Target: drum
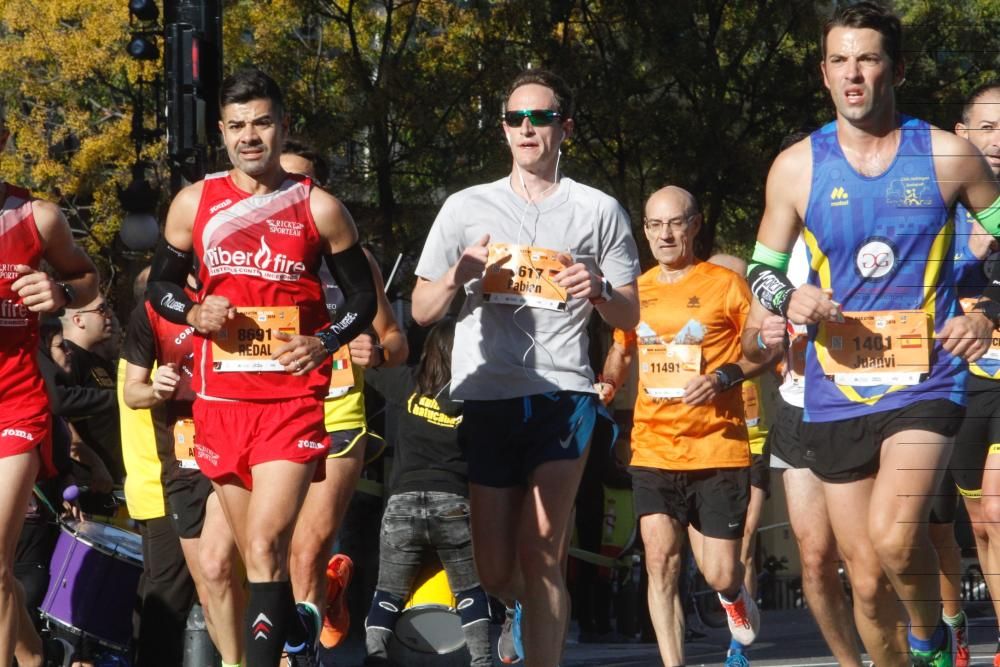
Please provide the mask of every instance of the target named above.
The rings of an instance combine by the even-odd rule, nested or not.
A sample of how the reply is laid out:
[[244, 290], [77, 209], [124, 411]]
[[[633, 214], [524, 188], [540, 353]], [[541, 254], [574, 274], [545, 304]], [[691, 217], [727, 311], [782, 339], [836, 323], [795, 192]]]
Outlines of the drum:
[[50, 563], [50, 583], [40, 610], [47, 623], [117, 651], [126, 651], [132, 638], [132, 619], [142, 567], [142, 550], [140, 536], [103, 523], [87, 522], [68, 522], [63, 525]]
[[443, 655], [462, 650], [466, 643], [459, 616], [455, 609], [456, 601], [449, 586], [446, 574], [436, 559], [431, 563], [425, 565], [395, 627], [395, 636], [398, 642], [408, 649], [418, 653]]

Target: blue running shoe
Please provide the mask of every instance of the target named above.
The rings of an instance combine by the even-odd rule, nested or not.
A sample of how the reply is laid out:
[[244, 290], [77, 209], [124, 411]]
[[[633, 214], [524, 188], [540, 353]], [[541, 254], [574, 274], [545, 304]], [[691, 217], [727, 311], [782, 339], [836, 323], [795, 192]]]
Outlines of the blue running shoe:
[[515, 621], [517, 613], [517, 606], [513, 609], [509, 608], [505, 608], [505, 617], [502, 629], [498, 639], [497, 650], [499, 658], [503, 664], [513, 664], [521, 661], [522, 657], [518, 650], [519, 642], [515, 646], [514, 633], [514, 628], [517, 627], [519, 632], [519, 618]]
[[512, 631], [512, 636], [514, 647], [518, 655], [523, 659], [525, 654], [522, 641], [522, 629], [521, 625], [522, 621], [522, 607], [520, 603], [516, 601], [515, 603], [513, 624]]
[[725, 667], [749, 667], [749, 661], [745, 653], [746, 647], [735, 639], [732, 638], [727, 653], [727, 657], [725, 663]]
[[284, 649], [289, 667], [314, 667], [316, 663], [316, 644], [322, 625], [322, 620], [316, 607], [308, 603], [296, 603], [297, 620], [301, 623], [305, 638], [301, 643], [293, 645], [286, 643]]
[[742, 654], [734, 654], [727, 656], [723, 667], [749, 667], [750, 663], [748, 659]]

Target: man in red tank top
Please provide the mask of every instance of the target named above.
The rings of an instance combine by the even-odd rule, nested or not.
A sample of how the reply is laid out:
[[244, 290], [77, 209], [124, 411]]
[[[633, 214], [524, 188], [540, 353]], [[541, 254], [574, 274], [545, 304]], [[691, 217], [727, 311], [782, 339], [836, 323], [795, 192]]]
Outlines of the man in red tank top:
[[[83, 305], [97, 297], [97, 276], [95, 267], [85, 253], [74, 244], [68, 223], [56, 205], [36, 200], [24, 189], [0, 181], [0, 479], [4, 480], [0, 492], [0, 664], [11, 664], [16, 648], [19, 665], [41, 664], [41, 645], [20, 597], [13, 573], [15, 549], [33, 484], [38, 476], [49, 476], [54, 473], [52, 465], [49, 403], [36, 358], [38, 338], [38, 313], [57, 311], [68, 305]], [[0, 105], [0, 152], [8, 138], [3, 109]], [[39, 268], [43, 258], [65, 282], [58, 282]]]
[[[237, 72], [223, 81], [220, 94], [221, 128], [233, 170], [211, 175], [181, 191], [173, 201], [166, 222], [165, 237], [154, 257], [147, 298], [167, 320], [194, 325], [195, 455], [200, 469], [212, 480], [246, 565], [249, 593], [244, 626], [246, 666], [274, 667], [286, 642], [296, 646], [319, 633], [315, 626], [306, 630], [296, 612], [289, 581], [288, 548], [295, 520], [310, 482], [324, 470], [316, 463], [324, 459], [329, 445], [323, 421], [323, 399], [330, 385], [331, 354], [370, 325], [376, 309], [376, 292], [352, 217], [339, 201], [303, 177], [286, 173], [278, 162], [288, 127], [280, 89], [265, 73], [252, 69]], [[331, 326], [317, 274], [322, 261], [345, 291], [346, 303]], [[187, 297], [181, 286], [197, 255], [201, 290], [194, 300]], [[299, 612], [312, 623], [319, 619], [305, 608]]]

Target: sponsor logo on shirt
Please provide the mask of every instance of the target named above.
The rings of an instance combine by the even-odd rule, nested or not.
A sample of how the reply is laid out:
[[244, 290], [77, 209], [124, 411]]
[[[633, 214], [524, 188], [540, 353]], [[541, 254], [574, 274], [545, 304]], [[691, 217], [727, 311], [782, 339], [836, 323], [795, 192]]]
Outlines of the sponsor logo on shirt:
[[298, 237], [302, 235], [305, 226], [303, 222], [275, 219], [265, 219], [271, 233]]
[[27, 322], [30, 312], [22, 303], [13, 301], [9, 299], [5, 299], [0, 302], [0, 327], [19, 327], [24, 326]]
[[30, 442], [34, 440], [33, 435], [27, 431], [13, 428], [8, 428], [0, 432], [0, 438], [7, 437], [17, 437], [26, 440]]
[[229, 198], [217, 203], [210, 207], [209, 212], [211, 215], [222, 209], [229, 206], [233, 203], [232, 199]]
[[871, 237], [861, 244], [856, 251], [855, 262], [857, 274], [862, 278], [868, 280], [879, 280], [886, 277], [894, 271], [896, 264], [896, 253], [895, 248], [889, 239], [881, 237]]
[[261, 236], [258, 251], [230, 250], [216, 245], [205, 250], [204, 261], [210, 275], [228, 274], [253, 276], [275, 281], [297, 281], [306, 270], [305, 264], [282, 253], [275, 253], [266, 242], [265, 237]]
[[831, 202], [831, 206], [843, 206], [849, 204], [849, 196], [846, 190], [842, 186], [834, 187], [830, 195]]
[[933, 202], [931, 191], [932, 184], [929, 176], [912, 176], [891, 181], [886, 192], [886, 200], [888, 204], [903, 207], [922, 207], [931, 206]]

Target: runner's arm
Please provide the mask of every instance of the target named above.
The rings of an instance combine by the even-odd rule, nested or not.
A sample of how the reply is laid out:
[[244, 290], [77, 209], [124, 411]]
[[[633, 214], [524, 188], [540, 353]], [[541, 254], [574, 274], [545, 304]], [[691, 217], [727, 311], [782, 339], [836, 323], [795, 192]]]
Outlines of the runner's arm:
[[749, 361], [767, 365], [776, 361], [786, 349], [786, 320], [780, 316], [769, 313], [756, 299], [752, 299], [746, 323], [741, 334], [741, 347], [744, 358]]
[[362, 334], [350, 342], [352, 361], [367, 368], [392, 367], [397, 366], [405, 362], [409, 354], [407, 341], [396, 320], [390, 303], [385, 292], [385, 286], [378, 266], [370, 251], [364, 250], [371, 270], [378, 301], [377, 309], [372, 326], [377, 337], [378, 344], [383, 350], [377, 350], [375, 342], [369, 334]]
[[378, 299], [374, 281], [368, 260], [358, 241], [358, 231], [351, 215], [340, 201], [320, 188], [312, 188], [310, 195], [310, 208], [318, 230], [326, 242], [323, 259], [344, 295], [345, 300], [339, 320], [315, 339], [329, 350], [338, 349], [340, 341], [351, 341], [370, 327], [378, 309]]
[[193, 266], [193, 226], [201, 196], [203, 184], [197, 183], [181, 190], [172, 202], [167, 215], [164, 234], [154, 254], [147, 286], [147, 298], [155, 311], [169, 321], [179, 324], [189, 324], [206, 333], [219, 329], [206, 321], [204, 315], [213, 309], [228, 309], [228, 301], [223, 304], [224, 299], [217, 297], [210, 304], [206, 298], [207, 310], [202, 314], [203, 305], [194, 303], [185, 293], [184, 286]]
[[[757, 244], [772, 253], [781, 253], [787, 257], [803, 227], [803, 221], [811, 187], [812, 169], [811, 145], [808, 138], [778, 154], [767, 177], [765, 209], [757, 235]], [[792, 290], [782, 312], [774, 314], [786, 315], [790, 320], [798, 324], [813, 324], [823, 320], [832, 320], [840, 317], [839, 307], [832, 299], [833, 295], [813, 285], [802, 285]], [[791, 286], [783, 269], [774, 269], [781, 273], [777, 277], [787, 286]], [[761, 301], [761, 291], [752, 285], [755, 300]]]
[[465, 249], [455, 263], [439, 278], [431, 281], [419, 275], [412, 294], [412, 317], [421, 326], [429, 326], [444, 317], [458, 291], [468, 282], [483, 275], [488, 257], [488, 245], [491, 237], [487, 234]]
[[609, 404], [613, 399], [617, 391], [629, 377], [629, 373], [636, 350], [636, 344], [635, 339], [628, 336], [620, 336], [620, 330], [615, 334], [615, 339], [607, 354], [602, 373], [598, 379], [598, 385], [606, 385], [602, 387], [596, 387], [604, 404]]
[[614, 286], [612, 292], [612, 298], [605, 302], [596, 304], [595, 307], [603, 320], [610, 326], [620, 329], [628, 330], [633, 328], [639, 323], [639, 307], [637, 283], [634, 279], [631, 283], [619, 286]]
[[[27, 269], [11, 286], [22, 296], [24, 304], [33, 312], [55, 312], [66, 306], [80, 306], [91, 302], [98, 295], [98, 278], [96, 268], [85, 252], [74, 242], [69, 225], [60, 209], [51, 202], [35, 200], [32, 204], [35, 223], [44, 247], [44, 259], [53, 268], [57, 278], [50, 278], [44, 271]], [[72, 297], [72, 302], [68, 304], [66, 291], [59, 286], [57, 280], [67, 286]]]

